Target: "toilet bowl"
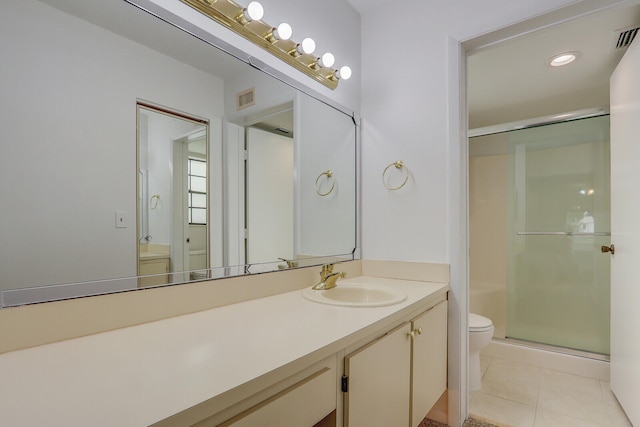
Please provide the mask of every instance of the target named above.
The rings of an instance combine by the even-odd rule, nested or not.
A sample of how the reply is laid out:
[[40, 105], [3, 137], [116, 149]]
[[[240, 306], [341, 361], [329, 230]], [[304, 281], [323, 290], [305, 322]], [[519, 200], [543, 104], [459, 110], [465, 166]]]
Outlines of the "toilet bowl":
[[494, 326], [490, 319], [473, 313], [469, 313], [469, 392], [479, 390], [481, 387], [480, 352], [489, 342], [493, 338]]

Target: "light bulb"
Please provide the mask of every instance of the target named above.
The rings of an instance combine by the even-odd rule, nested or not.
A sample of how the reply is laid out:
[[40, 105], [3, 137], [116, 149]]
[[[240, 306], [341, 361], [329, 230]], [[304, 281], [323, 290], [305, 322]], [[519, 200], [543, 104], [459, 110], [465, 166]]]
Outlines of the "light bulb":
[[246, 20], [250, 22], [260, 20], [264, 15], [264, 10], [262, 5], [258, 1], [253, 1], [244, 9], [243, 13]]
[[335, 62], [335, 59], [333, 54], [327, 52], [327, 53], [323, 54], [321, 58], [318, 60], [318, 64], [322, 67], [332, 67]]
[[351, 77], [352, 73], [352, 72], [351, 68], [347, 66], [343, 66], [336, 72], [336, 76], [340, 79], [347, 80]]
[[277, 28], [273, 30], [273, 34], [276, 39], [283, 40], [287, 40], [291, 38], [292, 34], [292, 29], [290, 25], [286, 23], [281, 23]]
[[298, 46], [297, 48], [299, 53], [301, 54], [305, 53], [306, 54], [311, 54], [314, 52], [315, 48], [315, 43], [313, 39], [309, 38], [305, 38]]

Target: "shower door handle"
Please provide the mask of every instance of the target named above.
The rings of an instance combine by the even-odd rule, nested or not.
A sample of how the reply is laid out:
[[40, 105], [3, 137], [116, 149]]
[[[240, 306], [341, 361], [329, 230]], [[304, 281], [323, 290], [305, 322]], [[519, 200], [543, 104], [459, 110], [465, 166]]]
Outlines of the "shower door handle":
[[601, 252], [604, 253], [610, 252], [612, 256], [613, 255], [615, 254], [615, 248], [614, 244], [609, 245], [611, 246], [601, 246]]

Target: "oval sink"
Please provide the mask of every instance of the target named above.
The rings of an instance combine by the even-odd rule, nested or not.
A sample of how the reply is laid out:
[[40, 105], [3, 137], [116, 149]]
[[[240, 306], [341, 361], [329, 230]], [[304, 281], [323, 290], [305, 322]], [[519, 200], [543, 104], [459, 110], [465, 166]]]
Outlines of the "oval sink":
[[391, 305], [404, 301], [407, 297], [405, 293], [395, 288], [389, 286], [376, 284], [354, 283], [339, 283], [335, 288], [324, 290], [314, 290], [310, 288], [303, 289], [302, 296], [311, 301], [319, 303], [341, 306], [366, 307], [377, 307]]

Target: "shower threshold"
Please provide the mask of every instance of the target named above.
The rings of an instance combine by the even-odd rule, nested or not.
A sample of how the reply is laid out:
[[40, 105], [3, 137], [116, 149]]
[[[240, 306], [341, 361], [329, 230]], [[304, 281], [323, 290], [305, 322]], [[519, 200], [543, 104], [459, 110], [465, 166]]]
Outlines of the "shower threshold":
[[601, 361], [610, 362], [610, 356], [605, 354], [594, 353], [586, 351], [540, 343], [508, 337], [504, 338], [498, 338], [494, 337], [493, 340], [494, 341], [520, 346], [562, 354], [579, 357]]

